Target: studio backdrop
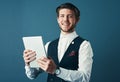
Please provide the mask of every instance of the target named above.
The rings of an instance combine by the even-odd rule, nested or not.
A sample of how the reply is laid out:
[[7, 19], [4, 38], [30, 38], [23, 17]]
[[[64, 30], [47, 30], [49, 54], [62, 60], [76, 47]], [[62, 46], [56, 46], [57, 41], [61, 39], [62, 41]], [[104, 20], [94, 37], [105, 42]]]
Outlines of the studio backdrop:
[[120, 51], [120, 20], [120, 4], [119, 6], [120, 1], [118, 0], [0, 0], [0, 82], [18, 82], [16, 81], [23, 82], [46, 82], [47, 74], [48, 73], [44, 73], [38, 76], [35, 80], [31, 80], [26, 77], [25, 73], [23, 57], [23, 52], [24, 48], [22, 40], [23, 35], [24, 36], [37, 36], [41, 35], [43, 37], [44, 43], [44, 44], [49, 41], [56, 39], [59, 35], [60, 31], [57, 23], [56, 14], [55, 10], [57, 6], [61, 4], [66, 2], [70, 2], [77, 6], [80, 9], [81, 13], [80, 20], [77, 26], [76, 25], [76, 30], [79, 35], [85, 38], [90, 41], [93, 49], [94, 55], [93, 59], [94, 59], [91, 78], [90, 82], [120, 82]]

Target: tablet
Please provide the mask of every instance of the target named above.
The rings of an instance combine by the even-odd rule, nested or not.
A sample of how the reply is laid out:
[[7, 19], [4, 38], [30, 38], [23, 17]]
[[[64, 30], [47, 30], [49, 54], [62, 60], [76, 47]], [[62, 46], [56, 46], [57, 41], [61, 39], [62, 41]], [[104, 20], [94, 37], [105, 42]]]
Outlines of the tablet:
[[35, 51], [36, 53], [36, 58], [37, 59], [31, 62], [30, 65], [32, 67], [39, 67], [36, 60], [38, 59], [38, 58], [43, 57], [41, 56], [47, 57], [45, 49], [43, 42], [42, 36], [30, 36], [28, 37], [24, 37], [22, 38], [23, 40], [24, 45], [25, 49], [29, 49]]

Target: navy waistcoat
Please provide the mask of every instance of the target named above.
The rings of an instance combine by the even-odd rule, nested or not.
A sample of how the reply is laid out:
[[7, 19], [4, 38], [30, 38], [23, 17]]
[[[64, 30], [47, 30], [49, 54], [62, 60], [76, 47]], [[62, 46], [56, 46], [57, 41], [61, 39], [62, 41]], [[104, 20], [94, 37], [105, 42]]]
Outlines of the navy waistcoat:
[[[61, 61], [59, 63], [58, 58], [58, 46], [59, 38], [51, 42], [48, 47], [48, 53], [47, 51], [48, 56], [50, 56], [54, 61], [57, 66], [60, 67], [71, 70], [77, 70], [78, 68], [78, 61], [79, 63], [78, 58], [78, 54], [79, 48], [81, 44], [84, 40], [84, 39], [78, 36], [79, 37], [77, 37], [72, 41], [64, 54], [64, 55]], [[67, 82], [69, 81], [64, 81], [64, 80], [56, 76], [57, 75], [48, 74], [48, 77], [47, 82]]]

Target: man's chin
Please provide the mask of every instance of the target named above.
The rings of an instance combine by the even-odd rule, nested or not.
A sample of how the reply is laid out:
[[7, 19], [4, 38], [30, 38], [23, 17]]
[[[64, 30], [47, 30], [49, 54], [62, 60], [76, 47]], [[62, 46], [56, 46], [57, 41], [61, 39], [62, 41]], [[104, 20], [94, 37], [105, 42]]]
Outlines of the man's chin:
[[61, 32], [70, 33], [74, 31], [73, 29], [60, 29], [63, 31]]

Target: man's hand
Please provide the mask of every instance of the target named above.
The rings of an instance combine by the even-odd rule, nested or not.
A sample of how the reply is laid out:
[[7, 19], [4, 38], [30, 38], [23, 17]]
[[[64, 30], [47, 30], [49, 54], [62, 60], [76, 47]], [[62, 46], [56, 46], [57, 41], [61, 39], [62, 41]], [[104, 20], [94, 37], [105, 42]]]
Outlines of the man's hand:
[[52, 59], [50, 58], [42, 57], [37, 60], [37, 61], [41, 69], [42, 69], [48, 73], [53, 74], [54, 74], [54, 70], [55, 71], [57, 66], [56, 65]]
[[25, 65], [29, 66], [29, 63], [37, 58], [35, 57], [36, 55], [35, 51], [29, 50], [24, 50], [23, 55], [24, 60], [25, 64]]

